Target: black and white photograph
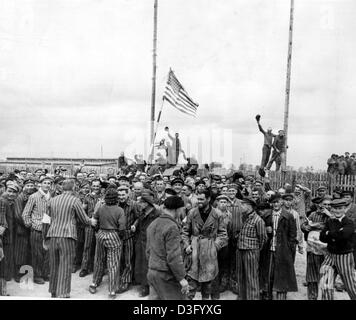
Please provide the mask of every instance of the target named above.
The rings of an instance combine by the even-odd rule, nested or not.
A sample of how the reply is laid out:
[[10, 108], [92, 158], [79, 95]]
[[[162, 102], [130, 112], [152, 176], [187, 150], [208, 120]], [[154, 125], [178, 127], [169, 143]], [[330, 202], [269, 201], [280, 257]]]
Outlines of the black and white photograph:
[[[220, 315], [224, 300], [356, 300], [356, 109], [354, 105], [356, 98], [356, 0], [0, 0], [0, 287], [0, 300], [104, 300], [113, 303], [123, 300], [135, 300], [131, 315], [167, 317], [174, 310], [164, 307], [148, 308], [148, 300], [175, 300], [178, 315]], [[200, 300], [210, 300], [209, 304], [197, 309]]]

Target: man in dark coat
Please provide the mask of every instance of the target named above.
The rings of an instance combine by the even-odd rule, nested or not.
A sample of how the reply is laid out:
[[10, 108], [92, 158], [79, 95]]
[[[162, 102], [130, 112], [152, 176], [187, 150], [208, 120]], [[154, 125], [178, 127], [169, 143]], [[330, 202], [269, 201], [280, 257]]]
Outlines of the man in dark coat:
[[273, 209], [272, 213], [267, 214], [264, 218], [269, 239], [261, 257], [261, 282], [263, 292], [262, 297], [269, 300], [273, 297], [272, 292], [277, 291], [276, 300], [285, 300], [288, 292], [293, 292], [298, 291], [295, 271], [294, 266], [294, 257], [296, 249], [296, 223], [293, 216], [282, 208], [283, 203], [279, 194], [277, 194], [270, 198]]
[[150, 224], [147, 230], [147, 242], [146, 251], [149, 269], [147, 277], [150, 285], [150, 299], [171, 300], [185, 300], [184, 293], [188, 293], [189, 289], [188, 282], [185, 278], [185, 272], [180, 242], [180, 229], [176, 220], [179, 213], [178, 209], [184, 207], [184, 201], [178, 196], [172, 196], [165, 200], [163, 206], [163, 214]]
[[[345, 213], [346, 217], [352, 220], [356, 228], [356, 207], [356, 206], [353, 202], [354, 193], [350, 190], [344, 190], [341, 195], [343, 199], [345, 199], [347, 203], [346, 211]], [[353, 253], [354, 257], [354, 261], [356, 261], [356, 229], [355, 230], [353, 236], [353, 245], [354, 249]]]
[[141, 197], [138, 198], [138, 202], [141, 209], [141, 213], [139, 217], [131, 228], [132, 231], [136, 233], [135, 246], [135, 271], [134, 273], [135, 281], [141, 285], [140, 296], [141, 297], [147, 296], [149, 293], [149, 287], [147, 279], [148, 265], [146, 254], [147, 229], [150, 224], [160, 215], [159, 210], [155, 208], [154, 203], [154, 195], [152, 191], [148, 190], [143, 190]]

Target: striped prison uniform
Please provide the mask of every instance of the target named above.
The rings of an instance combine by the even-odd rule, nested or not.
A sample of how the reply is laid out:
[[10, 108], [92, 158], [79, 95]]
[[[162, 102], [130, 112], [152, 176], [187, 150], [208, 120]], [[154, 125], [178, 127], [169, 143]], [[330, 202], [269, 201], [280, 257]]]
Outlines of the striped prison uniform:
[[[327, 248], [329, 252], [325, 257], [321, 270], [325, 271], [323, 277], [328, 275], [328, 269], [336, 269], [336, 271], [340, 276], [345, 286], [345, 288], [351, 300], [356, 300], [356, 281], [355, 264], [353, 254], [353, 238], [355, 227], [353, 221], [345, 216], [341, 218], [330, 219], [326, 222], [326, 226], [320, 234], [320, 240], [328, 244]], [[333, 299], [333, 282], [332, 287], [327, 287], [331, 292], [326, 298], [324, 294], [322, 298]]]
[[131, 284], [133, 275], [134, 267], [134, 239], [135, 233], [131, 233], [131, 226], [134, 225], [138, 218], [139, 214], [139, 210], [136, 202], [128, 199], [125, 203], [119, 203], [119, 205], [124, 211], [126, 220], [124, 233], [123, 234], [122, 243], [121, 270], [121, 276], [120, 285]]
[[[6, 236], [7, 229], [8, 227], [6, 219], [6, 202], [2, 199], [4, 198], [0, 197], [0, 226], [4, 228], [6, 228], [5, 229], [4, 233], [0, 235], [0, 248], [3, 249], [3, 245], [4, 239]], [[0, 262], [0, 296], [5, 296], [7, 293], [7, 289], [5, 276], [6, 266], [6, 255]]]
[[237, 274], [237, 267], [236, 263], [237, 259], [236, 255], [237, 251], [237, 240], [242, 224], [242, 207], [240, 199], [235, 198], [232, 202], [227, 205], [227, 209], [231, 214], [231, 221], [232, 227], [231, 238], [229, 238], [229, 245], [231, 249], [230, 254], [231, 254], [230, 259], [230, 286], [233, 292], [238, 293]]
[[30, 196], [22, 214], [23, 221], [26, 227], [31, 228], [30, 241], [32, 257], [32, 264], [34, 271], [34, 278], [47, 278], [49, 271], [49, 261], [48, 252], [44, 250], [43, 246], [42, 227], [42, 220], [45, 213], [47, 209], [48, 201], [44, 192], [40, 189], [38, 191]]
[[50, 238], [49, 252], [50, 258], [50, 277], [49, 292], [59, 297], [69, 296], [71, 289], [71, 283], [72, 267], [75, 254], [75, 248], [77, 237], [77, 227], [76, 229], [77, 220], [81, 221], [84, 225], [88, 225], [91, 223], [89, 218], [87, 217], [79, 199], [75, 197], [69, 192], [64, 192], [63, 194], [56, 197], [49, 201], [47, 213], [51, 219], [49, 228], [47, 234], [44, 235], [46, 239]]
[[15, 273], [19, 274], [21, 266], [27, 265], [31, 265], [31, 256], [30, 235], [30, 231], [24, 224], [22, 216], [23, 211], [26, 204], [28, 200], [29, 194], [21, 193], [15, 201], [15, 232], [14, 247]]
[[[322, 264], [324, 260], [324, 254], [316, 254], [312, 252], [307, 244], [307, 259], [306, 276], [308, 299], [311, 300], [317, 300], [318, 296], [318, 285], [320, 278], [320, 269]], [[319, 227], [313, 227], [312, 230], [322, 230], [325, 226], [326, 221], [330, 218], [322, 212], [314, 211], [316, 212], [311, 213], [308, 219], [314, 223], [320, 223]], [[304, 229], [308, 225], [308, 221], [304, 221], [301, 226], [301, 230], [307, 234], [309, 233]]]
[[98, 220], [99, 230], [96, 235], [96, 246], [94, 267], [93, 280], [94, 285], [98, 286], [101, 282], [104, 275], [105, 261], [107, 265], [109, 276], [109, 293], [115, 292], [119, 289], [120, 281], [120, 263], [122, 244], [121, 240], [119, 236], [125, 228], [125, 215], [123, 210], [115, 205], [113, 206], [102, 205], [94, 214], [94, 218]]
[[260, 251], [267, 240], [267, 236], [265, 224], [261, 217], [256, 212], [252, 212], [247, 218], [242, 226], [238, 241], [237, 262], [237, 268], [239, 291], [239, 300], [260, 300], [259, 274], [259, 265]]
[[[91, 226], [86, 226], [84, 230], [84, 245], [82, 259], [81, 270], [92, 271], [93, 269], [95, 250], [95, 229]], [[94, 210], [95, 206], [99, 199], [99, 196], [94, 193], [89, 193], [84, 199], [85, 210], [89, 218], [93, 218]]]

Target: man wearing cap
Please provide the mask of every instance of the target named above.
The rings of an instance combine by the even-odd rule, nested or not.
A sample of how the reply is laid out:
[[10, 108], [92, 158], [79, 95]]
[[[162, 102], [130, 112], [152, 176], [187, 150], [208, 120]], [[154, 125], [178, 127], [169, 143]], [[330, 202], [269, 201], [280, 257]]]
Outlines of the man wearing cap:
[[204, 181], [203, 180], [199, 180], [195, 183], [196, 188], [196, 192], [197, 196], [198, 194], [204, 192], [202, 191], [206, 190], [206, 185]]
[[263, 129], [260, 123], [260, 115], [257, 115], [256, 118], [259, 130], [264, 136], [264, 144], [262, 149], [262, 153], [261, 168], [265, 168], [269, 160], [270, 155], [272, 146], [273, 138], [277, 137], [276, 136], [276, 135], [272, 133], [272, 128], [269, 127], [266, 132], [264, 129]]
[[283, 202], [283, 207], [288, 213], [292, 214], [293, 217], [296, 223], [297, 234], [296, 237], [296, 241], [299, 253], [302, 254], [304, 253], [303, 236], [303, 234], [301, 230], [301, 225], [304, 221], [304, 218], [302, 222], [300, 217], [298, 213], [298, 212], [293, 209], [292, 207], [294, 200], [294, 194], [292, 193], [286, 193], [286, 194], [282, 196]]
[[141, 197], [138, 198], [138, 202], [139, 206], [141, 212], [137, 220], [131, 228], [132, 231], [136, 233], [135, 246], [135, 269], [134, 273], [135, 281], [141, 285], [140, 293], [140, 297], [148, 296], [149, 292], [149, 286], [147, 280], [148, 263], [146, 255], [147, 227], [151, 224], [152, 220], [153, 221], [160, 215], [159, 210], [155, 208], [154, 203], [154, 195], [152, 191], [146, 189], [142, 191]]
[[31, 257], [30, 235], [30, 231], [25, 225], [22, 216], [23, 211], [28, 201], [30, 195], [36, 192], [35, 185], [35, 180], [32, 176], [24, 181], [23, 190], [15, 200], [15, 236], [14, 240], [15, 244], [14, 246], [15, 264], [15, 281], [19, 282], [21, 277], [20, 270], [21, 266], [30, 265]]
[[257, 205], [255, 201], [248, 198], [242, 200], [244, 220], [238, 239], [237, 249], [238, 248], [237, 257], [237, 275], [239, 287], [239, 294], [238, 296], [239, 300], [260, 300], [259, 274], [259, 262], [260, 252], [267, 239], [267, 235], [264, 221], [262, 219], [255, 211]]
[[[336, 268], [336, 272], [340, 275], [346, 290], [351, 300], [356, 300], [356, 283], [355, 262], [353, 256], [354, 247], [353, 240], [355, 227], [353, 221], [346, 216], [346, 209], [349, 203], [344, 199], [336, 199], [331, 202], [335, 219], [329, 219], [326, 223], [326, 227], [320, 232], [320, 241], [327, 243], [328, 252], [325, 257], [320, 270], [322, 277], [320, 281], [324, 283], [324, 278], [327, 278], [332, 270]], [[333, 288], [326, 291], [322, 286], [322, 299], [333, 300]]]
[[217, 299], [211, 289], [212, 282], [217, 276], [219, 271], [218, 266], [217, 254], [220, 249], [227, 245], [228, 241], [226, 227], [222, 215], [217, 212], [210, 204], [210, 195], [209, 191], [205, 191], [198, 195], [198, 208], [193, 208], [188, 214], [186, 223], [183, 225], [182, 236], [184, 246], [185, 254], [190, 255], [192, 263], [187, 272], [192, 289], [189, 294], [190, 299], [194, 298], [198, 285], [201, 285], [202, 300], [207, 300], [211, 294], [212, 299]]
[[238, 236], [242, 226], [242, 214], [243, 210], [241, 200], [237, 199], [236, 194], [237, 196], [238, 188], [237, 184], [229, 184], [228, 187], [228, 196], [230, 201], [227, 206], [227, 210], [231, 212], [232, 220], [232, 227], [231, 236], [229, 239], [229, 243], [232, 250], [230, 256], [231, 267], [230, 272], [231, 272], [230, 279], [230, 286], [232, 291], [236, 294], [238, 294], [238, 288], [236, 268], [237, 268], [236, 264], [237, 242]]
[[[324, 185], [320, 185], [316, 190], [316, 197], [322, 198], [323, 199], [327, 194], [327, 190], [328, 190], [326, 186]], [[316, 211], [317, 207], [314, 203], [312, 203], [309, 209], [309, 211], [307, 211], [307, 218], [312, 212]]]
[[296, 247], [296, 236], [297, 234], [295, 218], [283, 208], [283, 201], [280, 195], [276, 193], [270, 200], [273, 209], [271, 214], [267, 214], [264, 219], [265, 221], [268, 240], [261, 256], [261, 262], [260, 266], [261, 274], [262, 299], [272, 300], [273, 296], [273, 291], [276, 291], [276, 300], [286, 300], [287, 292], [291, 292], [298, 291], [294, 263], [294, 259]]
[[[0, 198], [0, 237], [2, 236], [3, 253], [5, 257], [1, 263], [0, 272], [0, 278], [4, 279], [5, 285], [1, 279], [2, 282], [1, 285], [6, 292], [6, 281], [11, 281], [15, 274], [14, 257], [14, 236], [15, 223], [14, 219], [15, 211], [15, 207], [14, 202], [18, 195], [20, 189], [16, 182], [12, 182], [14, 183], [9, 183], [4, 194]], [[1, 271], [3, 273], [1, 276]]]
[[39, 190], [30, 196], [22, 214], [23, 220], [26, 227], [30, 228], [31, 231], [30, 238], [32, 257], [32, 264], [34, 271], [34, 282], [38, 284], [44, 284], [46, 280], [49, 281], [49, 259], [48, 252], [45, 251], [43, 247], [42, 222], [44, 215], [46, 212], [48, 203], [51, 198], [50, 191], [49, 193], [52, 183], [52, 178], [45, 176], [41, 178]]
[[119, 293], [122, 293], [128, 290], [132, 282], [134, 267], [134, 249], [135, 241], [134, 243], [135, 229], [131, 227], [134, 226], [138, 223], [139, 210], [137, 202], [129, 199], [129, 191], [128, 187], [124, 186], [120, 186], [118, 189], [118, 193], [119, 205], [124, 211], [125, 217], [125, 229], [123, 233], [122, 242], [122, 255], [120, 263], [121, 263], [121, 276], [119, 289]]
[[[84, 242], [82, 258], [81, 265], [81, 270], [78, 277], [84, 277], [93, 271], [94, 258], [95, 254], [95, 243], [96, 245], [94, 229], [91, 225], [86, 225], [84, 228]], [[91, 192], [86, 195], [83, 200], [83, 207], [87, 216], [92, 219], [94, 213], [95, 204], [96, 205], [100, 198], [101, 184], [99, 179], [93, 179], [90, 183], [91, 188]]]
[[180, 234], [180, 229], [176, 221], [179, 212], [177, 210], [185, 205], [179, 196], [171, 196], [164, 201], [163, 208], [163, 214], [153, 221], [147, 229], [147, 242], [146, 251], [148, 262], [148, 272], [147, 276], [150, 287], [150, 299], [169, 300], [185, 300], [185, 296], [189, 291], [188, 281], [185, 278], [185, 271], [180, 243], [181, 239]]
[[[272, 145], [273, 149], [272, 156], [266, 167], [269, 171], [274, 161], [276, 164], [276, 171], [279, 171], [284, 159], [287, 146], [286, 145], [286, 139], [284, 130], [279, 130], [277, 136], [275, 137]], [[282, 167], [282, 170], [286, 169]]]
[[312, 200], [318, 209], [310, 214], [308, 218], [301, 224], [301, 229], [304, 233], [307, 241], [307, 259], [306, 276], [308, 300], [317, 300], [318, 294], [318, 286], [320, 278], [320, 269], [326, 253], [324, 246], [320, 245], [320, 233], [325, 227], [326, 223], [332, 216], [330, 209], [331, 200], [324, 198], [317, 197]]

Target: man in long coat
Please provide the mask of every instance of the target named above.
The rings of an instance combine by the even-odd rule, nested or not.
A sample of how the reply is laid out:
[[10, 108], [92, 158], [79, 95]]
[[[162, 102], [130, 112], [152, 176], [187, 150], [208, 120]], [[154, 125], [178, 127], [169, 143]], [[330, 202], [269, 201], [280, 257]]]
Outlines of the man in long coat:
[[182, 236], [185, 253], [191, 256], [191, 264], [187, 271], [188, 280], [192, 289], [189, 294], [190, 299], [194, 298], [199, 282], [201, 285], [202, 299], [207, 300], [211, 294], [211, 284], [218, 274], [218, 263], [217, 254], [220, 249], [227, 245], [228, 241], [226, 227], [223, 216], [216, 211], [210, 204], [210, 195], [209, 191], [204, 191], [198, 195], [198, 208], [193, 208], [188, 215], [186, 223], [183, 225]]
[[261, 271], [260, 275], [261, 279], [261, 286], [263, 293], [262, 295], [263, 299], [272, 299], [272, 292], [277, 291], [276, 300], [285, 300], [288, 292], [294, 292], [298, 290], [294, 265], [294, 259], [296, 248], [296, 223], [293, 216], [282, 208], [282, 200], [280, 195], [277, 194], [271, 197], [270, 201], [273, 207], [272, 213], [267, 213], [264, 218], [269, 239], [266, 244], [261, 255], [261, 261], [260, 265]]
[[146, 255], [147, 229], [150, 224], [160, 215], [159, 210], [155, 208], [154, 203], [154, 195], [152, 191], [148, 190], [143, 190], [141, 197], [138, 198], [138, 202], [141, 209], [141, 213], [138, 218], [135, 222], [131, 229], [132, 231], [136, 233], [135, 246], [135, 271], [134, 273], [135, 281], [141, 285], [140, 296], [141, 297], [147, 296], [149, 293], [149, 287], [147, 279], [148, 265], [148, 261]]

